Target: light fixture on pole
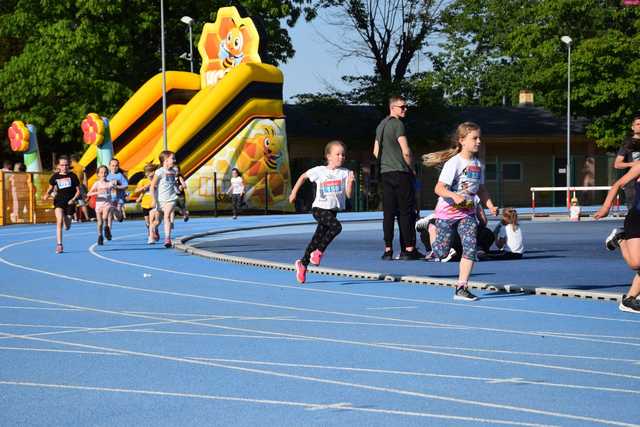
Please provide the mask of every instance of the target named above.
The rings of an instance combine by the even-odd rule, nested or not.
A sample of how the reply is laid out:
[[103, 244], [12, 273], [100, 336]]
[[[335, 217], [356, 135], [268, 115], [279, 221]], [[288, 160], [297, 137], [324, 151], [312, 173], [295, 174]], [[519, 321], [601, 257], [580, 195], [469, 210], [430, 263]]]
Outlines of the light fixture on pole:
[[566, 137], [567, 147], [566, 176], [567, 198], [567, 208], [570, 208], [570, 184], [571, 172], [570, 165], [571, 167], [570, 156], [570, 126], [571, 122], [570, 117], [570, 113], [571, 79], [571, 47], [572, 39], [568, 36], [562, 36], [561, 41], [567, 45], [568, 51], [567, 83], [567, 125], [566, 123], [567, 131]]
[[179, 20], [188, 26], [189, 32], [189, 53], [187, 54], [185, 53], [179, 57], [183, 59], [188, 59], [190, 62], [190, 69], [193, 74], [194, 69], [193, 58], [193, 53], [192, 30], [192, 26], [194, 19], [188, 16], [184, 16]]
[[164, 4], [163, 0], [160, 1], [161, 15], [161, 51], [162, 73], [162, 100], [163, 122], [163, 149], [166, 150], [168, 149], [167, 133], [166, 94], [166, 77], [165, 54], [165, 42], [164, 19]]

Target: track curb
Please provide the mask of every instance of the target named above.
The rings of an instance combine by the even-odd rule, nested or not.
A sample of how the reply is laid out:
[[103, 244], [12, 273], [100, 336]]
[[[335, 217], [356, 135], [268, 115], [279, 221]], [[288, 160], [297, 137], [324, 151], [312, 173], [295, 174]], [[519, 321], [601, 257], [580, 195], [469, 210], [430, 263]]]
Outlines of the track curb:
[[[293, 264], [270, 261], [254, 258], [235, 256], [198, 248], [186, 243], [195, 239], [234, 232], [282, 227], [282, 228], [305, 225], [315, 225], [316, 221], [306, 221], [302, 222], [296, 222], [232, 228], [202, 232], [177, 238], [174, 245], [175, 249], [211, 260], [249, 266], [288, 271], [295, 271]], [[534, 295], [558, 297], [566, 297], [613, 302], [621, 302], [622, 294], [571, 289], [526, 286], [511, 284], [495, 284], [478, 281], [469, 281], [469, 287], [473, 289], [509, 293], [521, 293]], [[455, 287], [457, 280], [426, 276], [400, 275], [381, 272], [373, 272], [309, 266], [307, 272], [317, 274], [369, 280], [398, 282], [410, 284], [451, 287]], [[363, 219], [359, 220], [343, 220], [342, 223], [351, 223], [381, 221], [377, 219]]]

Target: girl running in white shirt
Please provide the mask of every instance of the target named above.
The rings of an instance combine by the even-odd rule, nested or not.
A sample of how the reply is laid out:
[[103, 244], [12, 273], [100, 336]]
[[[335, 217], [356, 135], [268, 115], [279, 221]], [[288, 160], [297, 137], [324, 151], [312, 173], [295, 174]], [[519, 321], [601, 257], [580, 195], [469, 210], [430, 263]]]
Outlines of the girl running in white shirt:
[[432, 248], [436, 256], [442, 259], [448, 256], [452, 242], [452, 238], [456, 229], [461, 239], [463, 252], [460, 262], [458, 279], [454, 299], [472, 301], [478, 298], [468, 290], [468, 280], [477, 257], [477, 229], [478, 223], [476, 206], [474, 202], [476, 194], [493, 214], [497, 215], [497, 209], [491, 200], [489, 194], [484, 185], [484, 166], [478, 156], [481, 144], [479, 126], [471, 122], [464, 122], [458, 126], [453, 139], [451, 149], [425, 155], [422, 160], [426, 166], [444, 165], [434, 191], [439, 197], [435, 211], [437, 236]]
[[346, 209], [346, 197], [351, 198], [354, 180], [354, 175], [352, 171], [342, 167], [345, 160], [346, 146], [340, 141], [331, 141], [326, 146], [324, 151], [327, 162], [327, 166], [318, 166], [310, 169], [299, 177], [289, 197], [289, 202], [294, 203], [299, 189], [307, 179], [316, 183], [316, 192], [315, 199], [312, 205], [312, 213], [314, 218], [318, 223], [316, 230], [302, 258], [295, 262], [296, 278], [299, 283], [304, 283], [306, 279], [306, 272], [308, 264], [319, 265], [327, 247], [341, 231], [342, 227], [337, 218], [337, 211]]
[[103, 228], [108, 222], [109, 217], [112, 213], [113, 205], [118, 202], [111, 199], [112, 183], [106, 179], [109, 172], [107, 166], [103, 165], [98, 168], [97, 173], [98, 178], [87, 194], [87, 196], [96, 196], [95, 212], [96, 214], [98, 238], [97, 239], [97, 245], [104, 245]]

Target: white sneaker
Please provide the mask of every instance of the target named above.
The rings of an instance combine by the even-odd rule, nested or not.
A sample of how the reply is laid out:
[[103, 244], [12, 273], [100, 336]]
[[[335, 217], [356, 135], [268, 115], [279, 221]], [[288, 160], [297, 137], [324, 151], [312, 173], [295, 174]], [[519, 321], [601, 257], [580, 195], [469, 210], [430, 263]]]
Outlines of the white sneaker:
[[415, 222], [415, 229], [417, 232], [426, 231], [428, 230], [428, 225], [430, 219], [432, 219], [428, 217], [424, 217]]
[[620, 228], [614, 228], [606, 239], [605, 241], [605, 245], [606, 249], [610, 251], [614, 251], [617, 248], [619, 248], [619, 240], [622, 236], [624, 232], [624, 229]]
[[456, 256], [457, 253], [455, 249], [453, 248], [451, 248], [447, 256], [446, 257], [441, 259], [440, 262], [449, 262], [452, 258]]
[[150, 244], [155, 244], [156, 242], [156, 240], [150, 235], [148, 238], [148, 239], [147, 243]]

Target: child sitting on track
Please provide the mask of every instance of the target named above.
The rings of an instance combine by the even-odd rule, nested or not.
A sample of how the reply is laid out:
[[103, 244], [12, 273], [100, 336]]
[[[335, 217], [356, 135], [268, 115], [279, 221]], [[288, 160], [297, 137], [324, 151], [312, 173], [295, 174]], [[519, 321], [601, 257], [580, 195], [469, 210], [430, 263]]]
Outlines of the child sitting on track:
[[435, 212], [436, 218], [437, 237], [432, 246], [436, 256], [442, 259], [448, 255], [452, 244], [453, 235], [456, 228], [462, 242], [463, 251], [460, 263], [458, 279], [454, 299], [472, 301], [478, 298], [468, 290], [468, 280], [476, 260], [477, 246], [477, 213], [474, 199], [477, 194], [481, 202], [485, 203], [495, 216], [497, 211], [484, 185], [484, 166], [478, 156], [480, 148], [480, 126], [471, 122], [464, 122], [458, 126], [453, 138], [451, 149], [428, 154], [423, 157], [424, 165], [429, 166], [444, 165], [434, 191], [439, 197]]
[[346, 209], [346, 197], [351, 198], [354, 180], [354, 175], [352, 171], [342, 167], [345, 160], [346, 146], [340, 141], [331, 141], [326, 146], [324, 152], [327, 162], [327, 166], [319, 166], [309, 169], [299, 177], [289, 197], [289, 202], [294, 203], [299, 189], [307, 179], [316, 183], [316, 193], [312, 208], [312, 215], [318, 223], [315, 233], [306, 249], [303, 257], [295, 262], [296, 278], [299, 283], [304, 283], [306, 279], [306, 272], [308, 264], [319, 265], [327, 247], [341, 231], [342, 227], [337, 218], [337, 211]]

